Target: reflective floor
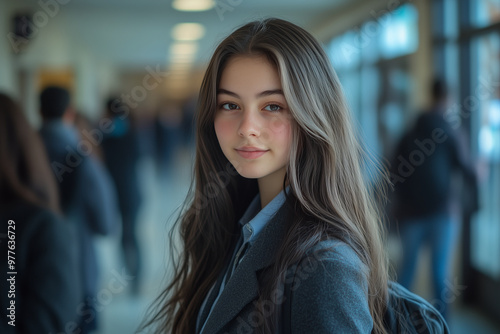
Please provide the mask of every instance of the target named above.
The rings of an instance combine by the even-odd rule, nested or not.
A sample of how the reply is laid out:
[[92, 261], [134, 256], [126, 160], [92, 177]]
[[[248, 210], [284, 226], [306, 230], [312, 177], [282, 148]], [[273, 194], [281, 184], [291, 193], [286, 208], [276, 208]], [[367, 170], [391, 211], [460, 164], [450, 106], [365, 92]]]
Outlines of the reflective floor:
[[[113, 294], [109, 301], [104, 297], [102, 303], [102, 311], [97, 313], [100, 320], [100, 329], [97, 333], [109, 334], [118, 333], [122, 334], [135, 333], [139, 325], [144, 318], [148, 308], [164, 286], [167, 263], [170, 257], [168, 232], [175, 217], [175, 213], [184, 200], [188, 190], [191, 177], [190, 153], [184, 152], [179, 155], [170, 175], [158, 175], [157, 168], [152, 159], [143, 159], [140, 164], [140, 174], [143, 199], [143, 203], [137, 228], [137, 234], [141, 246], [143, 271], [140, 290], [138, 296], [132, 296], [127, 282], [133, 277], [127, 277], [123, 281], [124, 287], [123, 291]], [[100, 238], [97, 243], [100, 256], [101, 272], [101, 287], [105, 290], [117, 271], [123, 271], [123, 264], [120, 251], [119, 234], [114, 237]], [[107, 292], [101, 292], [102, 297]]]
[[[169, 242], [168, 233], [172, 220], [168, 220], [183, 201], [187, 192], [191, 176], [190, 153], [184, 152], [179, 155], [170, 175], [166, 175], [162, 178], [158, 178], [156, 167], [151, 159], [143, 159], [140, 165], [141, 184], [144, 198], [137, 230], [142, 249], [143, 261], [143, 277], [140, 291], [137, 296], [131, 295], [129, 282], [133, 279], [122, 272], [123, 266], [119, 250], [119, 233], [113, 237], [101, 238], [97, 240], [97, 249], [100, 256], [101, 274], [101, 288], [96, 297], [98, 304], [99, 334], [129, 334], [136, 333], [137, 329], [147, 312], [148, 307], [164, 286], [164, 280], [169, 254], [167, 247]], [[453, 311], [449, 322], [451, 333], [458, 334], [466, 333], [495, 334], [500, 333], [500, 328], [476, 310], [458, 305], [453, 305]], [[419, 283], [417, 288], [425, 290], [425, 282]]]

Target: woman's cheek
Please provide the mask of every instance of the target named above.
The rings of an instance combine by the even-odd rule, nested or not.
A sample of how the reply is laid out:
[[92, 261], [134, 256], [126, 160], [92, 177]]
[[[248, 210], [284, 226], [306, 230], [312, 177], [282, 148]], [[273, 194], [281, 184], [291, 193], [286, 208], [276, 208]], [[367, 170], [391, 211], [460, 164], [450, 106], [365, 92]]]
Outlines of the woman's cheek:
[[286, 135], [287, 130], [288, 132], [289, 125], [287, 120], [280, 117], [274, 117], [271, 121], [269, 127], [274, 134], [279, 135]]
[[217, 136], [219, 140], [220, 141], [231, 136], [234, 131], [234, 125], [232, 121], [221, 117], [222, 118], [216, 118], [215, 123], [214, 121], [214, 126]]

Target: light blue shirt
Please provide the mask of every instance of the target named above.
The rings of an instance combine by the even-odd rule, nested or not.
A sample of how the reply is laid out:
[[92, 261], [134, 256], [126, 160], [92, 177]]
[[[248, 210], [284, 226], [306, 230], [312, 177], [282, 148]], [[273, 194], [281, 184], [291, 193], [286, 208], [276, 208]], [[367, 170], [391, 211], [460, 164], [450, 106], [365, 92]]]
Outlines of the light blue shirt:
[[[278, 195], [261, 210], [261, 201], [260, 194], [257, 194], [239, 221], [239, 223], [242, 227], [243, 244], [249, 243], [252, 244], [258, 234], [262, 231], [265, 226], [283, 204], [285, 201], [285, 195], [282, 190]], [[288, 193], [288, 186], [286, 190]]]
[[[239, 221], [239, 223], [242, 227], [242, 236], [236, 246], [231, 260], [220, 287], [218, 295], [211, 306], [210, 311], [199, 333], [202, 333], [205, 327], [207, 320], [210, 316], [222, 293], [227, 282], [230, 278], [235, 267], [234, 262], [237, 261], [238, 265], [244, 257], [246, 253], [238, 254], [240, 250], [250, 247], [256, 239], [257, 235], [261, 232], [274, 215], [283, 204], [286, 198], [283, 189], [278, 195], [261, 210], [261, 201], [260, 194], [256, 195]], [[200, 309], [197, 320], [197, 328], [200, 328], [201, 315], [207, 303], [209, 297], [215, 287], [215, 283], [208, 293]], [[287, 194], [289, 190], [289, 185], [286, 188]], [[239, 255], [237, 260], [237, 255]]]

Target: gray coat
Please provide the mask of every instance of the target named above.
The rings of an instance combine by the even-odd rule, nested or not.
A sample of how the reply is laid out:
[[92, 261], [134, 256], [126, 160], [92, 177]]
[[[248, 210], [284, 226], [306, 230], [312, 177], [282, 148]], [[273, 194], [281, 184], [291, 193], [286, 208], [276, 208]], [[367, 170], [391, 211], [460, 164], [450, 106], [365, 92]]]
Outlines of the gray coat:
[[76, 129], [63, 123], [62, 120], [53, 120], [43, 124], [40, 134], [46, 148], [50, 163], [58, 184], [62, 209], [65, 216], [77, 230], [81, 266], [82, 282], [85, 294], [95, 296], [98, 289], [98, 266], [94, 246], [93, 235], [109, 235], [113, 230], [119, 217], [115, 191], [110, 177], [104, 166], [91, 156], [80, 153], [77, 148], [79, 144], [84, 144], [85, 140], [80, 139]]
[[[373, 322], [369, 311], [367, 295], [368, 291], [365, 266], [350, 246], [338, 240], [327, 240], [310, 249], [297, 266], [288, 271], [285, 281], [286, 288], [275, 292], [271, 299], [262, 304], [264, 312], [258, 312], [256, 307], [259, 291], [258, 272], [263, 269], [272, 265], [273, 257], [279, 246], [283, 237], [286, 217], [284, 205], [270, 221], [241, 261], [226, 286], [206, 323], [202, 334], [228, 333], [253, 333], [254, 329], [262, 324], [265, 317], [271, 316], [275, 312], [281, 312], [282, 323], [280, 325], [283, 331], [294, 333], [371, 333]], [[216, 297], [217, 292], [213, 292], [209, 297], [210, 305]], [[208, 315], [202, 314], [203, 319]]]

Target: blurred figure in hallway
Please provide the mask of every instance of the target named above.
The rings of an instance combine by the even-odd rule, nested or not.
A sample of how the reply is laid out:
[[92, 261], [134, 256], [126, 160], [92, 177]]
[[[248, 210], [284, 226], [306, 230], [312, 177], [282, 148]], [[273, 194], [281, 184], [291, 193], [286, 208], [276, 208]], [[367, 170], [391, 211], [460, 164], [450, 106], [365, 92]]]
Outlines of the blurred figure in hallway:
[[195, 151], [195, 123], [194, 125], [195, 119], [196, 105], [198, 100], [197, 96], [192, 96], [186, 100], [183, 104], [182, 109], [182, 124], [183, 140], [183, 144], [186, 149], [190, 151]]
[[461, 172], [468, 184], [475, 182], [475, 174], [471, 165], [465, 158], [460, 146], [458, 132], [454, 131], [446, 121], [444, 115], [449, 99], [444, 82], [436, 78], [431, 87], [432, 104], [429, 110], [420, 115], [412, 128], [404, 135], [397, 148], [392, 168], [392, 174], [395, 187], [394, 199], [395, 217], [399, 223], [403, 252], [402, 260], [398, 272], [398, 280], [404, 286], [410, 289], [414, 280], [416, 267], [420, 250], [426, 243], [431, 249], [432, 280], [434, 298], [433, 303], [446, 319], [448, 315], [448, 285], [452, 256], [457, 237], [459, 224], [454, 219], [451, 211], [453, 199], [453, 177], [455, 172]]
[[93, 138], [90, 140], [86, 140], [86, 144], [89, 145], [88, 149], [93, 157], [98, 160], [102, 163], [104, 162], [104, 158], [101, 146], [100, 147], [101, 142], [98, 141], [97, 138], [90, 137], [93, 132], [98, 131], [93, 123], [87, 116], [80, 112], [76, 112], [74, 122], [74, 126], [76, 129], [80, 138], [87, 138], [85, 139]]
[[122, 234], [121, 243], [125, 266], [129, 274], [135, 277], [131, 283], [132, 290], [131, 291], [134, 295], [138, 294], [140, 286], [141, 260], [140, 249], [136, 234], [136, 228], [141, 199], [137, 168], [137, 164], [140, 157], [139, 142], [136, 130], [134, 126], [128, 106], [123, 103], [119, 98], [113, 98], [108, 100], [106, 107], [106, 117], [112, 120], [111, 131], [105, 134], [102, 146], [106, 165], [113, 179], [117, 193], [122, 223]]
[[157, 145], [158, 173], [160, 177], [169, 176], [174, 174], [175, 160], [180, 148], [183, 143], [182, 123], [183, 119], [182, 109], [172, 102], [163, 100], [158, 109], [156, 125]]
[[84, 145], [85, 141], [80, 138], [74, 126], [75, 113], [70, 104], [70, 94], [65, 88], [52, 86], [44, 89], [40, 96], [40, 110], [43, 121], [40, 133], [46, 147], [53, 171], [58, 182], [62, 210], [65, 216], [76, 228], [79, 239], [81, 272], [83, 281], [83, 289], [84, 299], [77, 312], [81, 316], [80, 325], [81, 333], [88, 333], [93, 330], [97, 329], [97, 315], [96, 306], [97, 300], [98, 268], [93, 239], [93, 235], [108, 235], [114, 228], [114, 224], [118, 216], [116, 197], [110, 178], [103, 165], [88, 152], [88, 146]]
[[[65, 331], [67, 324], [77, 320], [76, 308], [82, 299], [77, 252], [75, 245], [75, 231], [60, 215], [57, 186], [55, 179], [51, 172], [48, 158], [42, 142], [35, 130], [30, 126], [22, 111], [10, 97], [0, 93], [0, 218], [2, 222], [2, 228], [0, 232], [0, 249], [2, 253], [0, 268], [5, 276], [0, 282], [0, 305], [5, 314], [0, 322], [0, 332], [4, 334], [15, 333], [57, 333]], [[15, 316], [11, 318], [9, 309], [14, 309]], [[5, 274], [9, 272], [18, 272], [13, 276]], [[14, 260], [13, 268], [7, 260]], [[13, 298], [9, 291], [13, 290], [14, 285]]]

